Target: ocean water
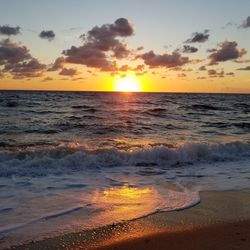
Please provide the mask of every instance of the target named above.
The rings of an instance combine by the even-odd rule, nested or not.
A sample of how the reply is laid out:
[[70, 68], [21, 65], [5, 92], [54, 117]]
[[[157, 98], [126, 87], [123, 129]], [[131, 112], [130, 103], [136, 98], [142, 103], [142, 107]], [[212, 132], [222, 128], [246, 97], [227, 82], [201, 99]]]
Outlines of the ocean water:
[[203, 190], [236, 190], [250, 187], [250, 95], [142, 93], [58, 92], [27, 92], [1, 91], [0, 96], [0, 248], [32, 240], [101, 226], [142, 217], [157, 212], [184, 209], [199, 203], [199, 192]]

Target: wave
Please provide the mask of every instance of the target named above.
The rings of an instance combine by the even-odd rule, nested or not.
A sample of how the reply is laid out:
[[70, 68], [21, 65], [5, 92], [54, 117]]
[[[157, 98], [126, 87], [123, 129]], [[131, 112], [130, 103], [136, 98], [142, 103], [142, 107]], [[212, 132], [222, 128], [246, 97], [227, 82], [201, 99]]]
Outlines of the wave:
[[165, 114], [166, 113], [166, 109], [164, 108], [152, 108], [154, 109], [149, 109], [143, 112], [146, 114], [154, 116], [161, 116]]
[[212, 127], [223, 128], [221, 129], [226, 128], [230, 128], [234, 127], [245, 130], [249, 130], [250, 128], [250, 123], [248, 122], [233, 122], [229, 123], [223, 122], [208, 122], [205, 124], [200, 126], [205, 127]]
[[135, 149], [129, 147], [126, 151], [115, 148], [89, 149], [88, 147], [76, 144], [41, 147], [29, 147], [25, 149], [19, 148], [15, 150], [4, 150], [0, 152], [0, 177], [23, 176], [28, 176], [35, 177], [44, 176], [52, 174], [70, 174], [73, 172], [83, 171], [87, 169], [94, 169], [109, 168], [127, 166], [146, 166], [149, 164], [153, 166], [175, 167], [179, 165], [186, 166], [197, 163], [204, 163], [224, 161], [235, 161], [247, 158], [250, 158], [250, 144], [237, 142], [222, 144], [186, 143], [179, 146], [168, 145], [142, 146]]
[[238, 127], [244, 129], [250, 129], [250, 123], [248, 122], [240, 122], [238, 123], [237, 123], [232, 124], [236, 127]]
[[204, 110], [221, 111], [229, 111], [232, 109], [224, 107], [220, 107], [212, 105], [204, 104], [194, 104], [189, 107], [192, 109]]
[[19, 105], [19, 103], [14, 101], [9, 101], [4, 105], [7, 107], [18, 107]]

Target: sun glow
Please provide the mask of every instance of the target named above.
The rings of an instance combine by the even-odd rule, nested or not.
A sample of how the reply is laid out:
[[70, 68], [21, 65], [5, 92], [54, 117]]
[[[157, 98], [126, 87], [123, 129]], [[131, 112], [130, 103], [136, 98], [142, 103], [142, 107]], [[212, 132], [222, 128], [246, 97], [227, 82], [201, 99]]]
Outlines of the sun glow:
[[118, 76], [115, 77], [114, 82], [114, 89], [115, 91], [126, 92], [138, 92], [142, 91], [142, 88], [140, 80], [138, 77], [131, 73], [124, 77]]

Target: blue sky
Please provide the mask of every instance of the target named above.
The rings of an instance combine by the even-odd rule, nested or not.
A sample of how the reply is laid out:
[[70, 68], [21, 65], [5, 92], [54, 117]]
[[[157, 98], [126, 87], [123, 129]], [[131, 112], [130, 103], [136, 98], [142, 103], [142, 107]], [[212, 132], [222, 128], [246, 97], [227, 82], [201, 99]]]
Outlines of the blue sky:
[[[22, 27], [24, 36], [17, 38], [30, 44], [30, 48], [38, 49], [39, 45], [44, 43], [39, 41], [35, 44], [30, 30], [38, 32], [43, 29], [52, 29], [63, 39], [69, 42], [68, 43], [60, 41], [57, 45], [58, 52], [73, 42], [78, 43], [77, 35], [86, 32], [94, 26], [106, 23], [111, 23], [119, 17], [125, 17], [131, 21], [136, 27], [136, 35], [132, 39], [133, 44], [136, 46], [141, 44], [148, 49], [162, 50], [165, 45], [177, 46], [185, 40], [192, 32], [199, 31], [206, 29], [213, 31], [212, 38], [210, 42], [213, 45], [223, 40], [236, 38], [241, 41], [243, 47], [249, 46], [249, 41], [245, 37], [250, 38], [250, 32], [247, 34], [241, 30], [229, 28], [222, 30], [223, 26], [230, 22], [234, 24], [240, 24], [249, 13], [250, 7], [250, 0], [244, 0], [237, 1], [233, 0], [209, 0], [188, 0], [190, 1], [180, 0], [171, 1], [165, 0], [159, 0], [155, 1], [149, 0], [109, 0], [105, 1], [97, 0], [76, 0], [72, 1], [68, 0], [45, 0], [41, 1], [27, 0], [0, 0], [2, 10], [0, 17], [0, 24], [18, 25]], [[72, 28], [76, 28], [75, 32], [66, 32]], [[70, 42], [66, 37], [71, 34]]]

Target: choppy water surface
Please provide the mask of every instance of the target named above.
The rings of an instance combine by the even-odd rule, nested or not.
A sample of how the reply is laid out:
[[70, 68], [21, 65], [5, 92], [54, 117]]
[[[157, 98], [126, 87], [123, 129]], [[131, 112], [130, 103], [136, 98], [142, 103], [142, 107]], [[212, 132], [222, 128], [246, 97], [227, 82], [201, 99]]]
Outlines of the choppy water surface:
[[142, 93], [127, 94], [117, 93], [49, 92], [2, 92], [0, 94], [0, 248], [39, 237], [53, 236], [57, 234], [91, 228], [124, 220], [138, 218], [159, 211], [182, 209], [199, 202], [199, 190], [218, 190], [250, 188], [250, 95], [225, 95]]

